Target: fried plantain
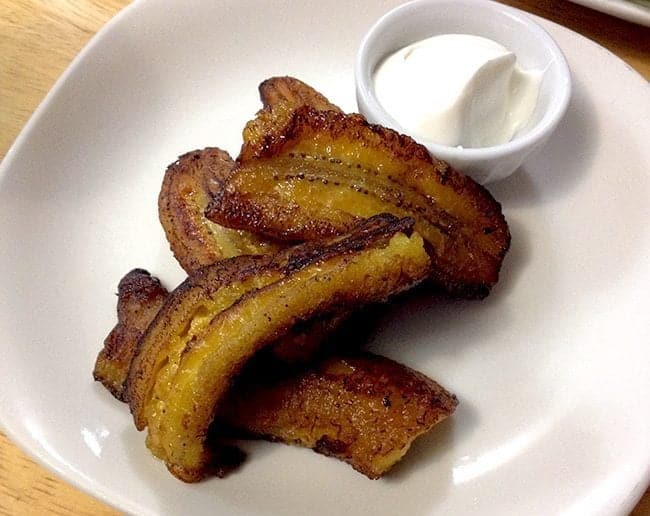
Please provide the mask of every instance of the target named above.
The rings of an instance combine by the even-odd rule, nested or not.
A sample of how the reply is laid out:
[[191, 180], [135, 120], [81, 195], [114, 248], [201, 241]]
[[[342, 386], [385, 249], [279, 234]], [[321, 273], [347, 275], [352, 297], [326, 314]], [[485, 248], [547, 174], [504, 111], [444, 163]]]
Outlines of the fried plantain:
[[319, 110], [307, 104], [297, 108], [291, 102], [280, 100], [261, 111], [244, 129], [244, 143], [235, 168], [206, 210], [209, 219], [232, 228], [243, 229], [275, 239], [291, 241], [319, 239], [347, 231], [362, 218], [384, 212], [414, 218], [416, 231], [420, 232], [432, 249], [431, 279], [452, 294], [467, 297], [484, 297], [497, 281], [500, 268], [510, 243], [510, 234], [500, 206], [487, 190], [445, 163], [431, 157], [425, 148], [408, 137], [382, 127], [368, 124], [362, 116]]
[[453, 413], [458, 403], [457, 398], [435, 382], [420, 373], [391, 360], [368, 353], [361, 353], [349, 356], [339, 356], [322, 359], [311, 368], [290, 374], [276, 375], [266, 381], [238, 382], [231, 391], [218, 416], [226, 422], [255, 436], [310, 448], [320, 453], [341, 459], [371, 479], [379, 478], [404, 456], [414, 440]]
[[271, 109], [276, 106], [283, 104], [292, 109], [295, 109], [302, 106], [310, 106], [321, 111], [330, 111], [343, 112], [340, 108], [332, 103], [323, 95], [307, 84], [295, 78], [286, 76], [284, 77], [273, 77], [262, 82], [259, 87], [259, 91], [261, 100], [265, 109]]
[[148, 428], [147, 445], [154, 454], [165, 461], [171, 473], [184, 481], [199, 481], [210, 468], [211, 457], [205, 443], [208, 428], [232, 380], [254, 353], [276, 340], [298, 322], [309, 320], [317, 315], [379, 301], [422, 280], [431, 266], [420, 235], [411, 232], [413, 221], [382, 214], [363, 222], [352, 233], [321, 243], [308, 243], [281, 251], [275, 256], [240, 256], [200, 269], [171, 294], [143, 337], [129, 372], [127, 388], [128, 400], [138, 429]]
[[135, 345], [147, 328], [167, 297], [168, 293], [157, 278], [152, 277], [147, 271], [140, 269], [134, 269], [124, 276], [118, 286], [118, 297], [117, 310], [118, 322], [104, 341], [104, 346], [98, 355], [93, 372], [94, 379], [101, 382], [118, 400], [125, 401], [124, 385], [128, 371], [136, 349]]
[[[217, 423], [234, 429], [238, 435], [257, 437], [303, 446], [348, 462], [357, 470], [371, 478], [376, 478], [387, 472], [407, 451], [413, 440], [453, 412], [457, 403], [456, 397], [425, 376], [391, 360], [368, 353], [353, 353], [322, 358], [311, 366], [299, 370], [273, 367], [270, 371], [265, 357], [259, 357], [243, 376], [239, 377], [224, 399]], [[105, 341], [94, 375], [117, 399], [124, 401], [122, 386], [142, 332], [151, 322], [167, 294], [158, 281], [143, 270], [133, 270], [122, 279], [118, 293], [119, 331], [114, 330]], [[225, 447], [229, 457], [238, 455]], [[220, 466], [224, 458], [223, 454], [216, 459]]]
[[209, 220], [203, 214], [211, 197], [219, 193], [223, 182], [234, 166], [234, 162], [226, 152], [216, 148], [207, 148], [187, 153], [167, 168], [158, 201], [159, 211], [159, 218], [173, 253], [181, 266], [188, 274], [202, 266], [211, 264], [218, 260], [243, 254], [262, 254], [276, 252], [281, 246], [269, 240], [246, 231], [226, 228]]

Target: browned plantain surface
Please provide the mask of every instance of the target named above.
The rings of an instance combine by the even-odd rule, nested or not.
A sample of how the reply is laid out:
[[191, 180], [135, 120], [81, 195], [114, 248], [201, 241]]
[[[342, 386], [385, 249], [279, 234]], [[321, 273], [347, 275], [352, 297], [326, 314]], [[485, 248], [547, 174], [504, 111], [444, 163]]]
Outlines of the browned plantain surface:
[[220, 415], [228, 424], [267, 439], [311, 448], [320, 453], [336, 457], [350, 464], [357, 470], [372, 479], [379, 478], [404, 456], [414, 440], [454, 412], [458, 402], [455, 396], [427, 377], [391, 360], [367, 353], [344, 357], [332, 357], [316, 363], [312, 368], [278, 378], [266, 383], [238, 383], [230, 393]]
[[430, 266], [421, 237], [415, 233], [408, 237], [413, 221], [385, 215], [366, 220], [352, 233], [321, 244], [309, 243], [287, 249], [274, 256], [241, 256], [201, 269], [171, 294], [143, 337], [129, 373], [127, 395], [138, 429], [148, 428], [147, 445], [154, 454], [165, 461], [170, 471], [184, 481], [199, 481], [209, 469], [212, 458], [205, 444], [208, 428], [232, 380], [253, 354], [278, 338], [299, 322], [310, 320], [318, 315], [382, 300], [392, 294], [405, 289], [424, 278]]
[[274, 77], [261, 82], [259, 89], [260, 96], [264, 107], [257, 114], [255, 118], [247, 123], [243, 131], [244, 144], [242, 148], [242, 152], [251, 146], [264, 147], [280, 134], [283, 129], [290, 121], [296, 109], [307, 106], [319, 111], [331, 111], [342, 113], [340, 109], [312, 87], [299, 80], [292, 77]]
[[317, 239], [347, 231], [361, 218], [384, 212], [415, 218], [415, 227], [432, 247], [432, 279], [453, 294], [470, 297], [486, 295], [498, 279], [499, 270], [510, 242], [510, 234], [500, 206], [487, 190], [441, 161], [432, 159], [424, 147], [407, 137], [385, 128], [369, 124], [360, 116], [319, 110], [307, 105], [295, 108], [288, 102], [279, 102], [261, 111], [245, 128], [243, 145], [237, 165], [207, 210], [207, 217], [218, 223], [288, 241]]
[[310, 86], [295, 78], [286, 76], [284, 77], [273, 77], [262, 82], [259, 87], [260, 98], [265, 108], [271, 109], [281, 104], [285, 104], [292, 109], [307, 105], [321, 111], [331, 111], [342, 112], [340, 108], [332, 103], [323, 95]]
[[117, 323], [104, 342], [104, 346], [98, 355], [93, 373], [94, 379], [101, 382], [117, 399], [124, 401], [124, 383], [135, 352], [137, 342], [145, 331], [167, 297], [168, 293], [157, 278], [151, 276], [147, 271], [140, 269], [134, 269], [122, 278], [118, 286]]
[[[221, 422], [248, 436], [256, 436], [311, 448], [320, 453], [334, 456], [349, 463], [357, 470], [371, 478], [377, 478], [389, 470], [407, 451], [413, 440], [453, 412], [458, 402], [455, 397], [429, 378], [393, 361], [368, 353], [356, 353], [322, 359], [309, 368], [298, 371], [285, 369], [269, 371], [263, 356], [229, 391], [219, 413]], [[151, 323], [166, 294], [159, 282], [145, 271], [135, 270], [125, 276], [120, 283], [118, 302], [119, 326], [124, 330], [111, 332], [102, 351], [101, 370], [110, 372], [111, 381], [105, 382], [106, 375], [97, 378], [117, 399], [124, 401], [121, 391], [122, 381], [126, 376], [142, 330]], [[217, 457], [219, 464], [227, 457], [239, 458], [228, 448], [224, 448], [230, 455]]]
[[172, 251], [180, 264], [188, 274], [199, 267], [211, 264], [218, 260], [243, 254], [263, 254], [277, 251], [279, 245], [245, 231], [226, 228], [209, 220], [204, 216], [204, 212], [211, 197], [220, 192], [223, 182], [232, 169], [234, 164], [228, 153], [217, 148], [208, 148], [187, 153], [167, 168], [158, 201], [159, 217]]

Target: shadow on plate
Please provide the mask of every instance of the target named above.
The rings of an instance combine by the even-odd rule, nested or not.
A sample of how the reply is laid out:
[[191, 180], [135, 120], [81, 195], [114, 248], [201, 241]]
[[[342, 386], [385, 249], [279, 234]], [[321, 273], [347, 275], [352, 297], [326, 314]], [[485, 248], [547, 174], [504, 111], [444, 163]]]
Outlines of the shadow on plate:
[[499, 281], [487, 298], [480, 300], [449, 299], [433, 293], [424, 286], [407, 293], [388, 305], [376, 308], [373, 317], [378, 321], [370, 335], [368, 343], [372, 351], [402, 361], [414, 364], [435, 360], [436, 356], [447, 355], [454, 356], [461, 355], [468, 346], [481, 346], [495, 338], [508, 327], [513, 308], [507, 301], [522, 279], [531, 258], [531, 244], [525, 227], [513, 220], [509, 223], [512, 236], [512, 245], [504, 261]]
[[478, 411], [465, 399], [459, 398], [459, 404], [455, 413], [435, 427], [432, 431], [416, 440], [407, 454], [383, 479], [387, 482], [399, 482], [416, 477], [421, 469], [430, 467], [441, 462], [441, 457], [449, 452], [455, 442], [463, 439], [465, 435], [472, 433], [478, 428], [479, 422]]
[[574, 78], [572, 97], [566, 114], [555, 132], [545, 146], [537, 151], [511, 176], [487, 186], [494, 197], [506, 207], [526, 207], [568, 195], [582, 182], [588, 178], [598, 144], [599, 132], [598, 123], [594, 115], [596, 111], [594, 103], [588, 96], [579, 79]]

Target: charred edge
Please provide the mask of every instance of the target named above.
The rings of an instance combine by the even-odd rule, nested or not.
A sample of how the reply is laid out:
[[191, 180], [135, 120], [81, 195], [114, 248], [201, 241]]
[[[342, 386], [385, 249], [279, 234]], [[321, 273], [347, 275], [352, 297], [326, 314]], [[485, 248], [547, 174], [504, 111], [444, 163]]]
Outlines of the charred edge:
[[[227, 152], [213, 147], [188, 152], [167, 167], [158, 199], [159, 218], [175, 257], [186, 271], [190, 271], [205, 263], [215, 260], [203, 258], [201, 253], [194, 253], [191, 242], [203, 241], [206, 237], [204, 233], [203, 206], [190, 203], [187, 193], [189, 189], [198, 194], [194, 200], [205, 199], [205, 204], [212, 196], [213, 191], [220, 191], [225, 180], [234, 166], [234, 162]], [[202, 252], [209, 254], [216, 260], [217, 256], [207, 244]]]
[[[317, 261], [325, 261], [336, 255], [356, 253], [377, 244], [383, 239], [387, 239], [397, 233], [402, 232], [408, 236], [412, 234], [414, 221], [409, 218], [398, 218], [389, 214], [381, 214], [372, 217], [362, 222], [349, 233], [340, 237], [329, 243], [308, 242], [290, 249], [288, 254], [290, 258], [284, 269], [287, 273], [301, 269]], [[284, 250], [279, 256], [283, 258]]]
[[[350, 233], [327, 242], [309, 242], [283, 250], [276, 255], [240, 256], [224, 260], [197, 270], [171, 295], [157, 317], [161, 317], [174, 309], [178, 299], [182, 298], [185, 291], [196, 286], [209, 290], [210, 294], [227, 284], [237, 281], [242, 281], [251, 276], [274, 270], [281, 271], [285, 276], [318, 262], [324, 262], [341, 255], [356, 253], [388, 241], [394, 234], [402, 232], [408, 235], [412, 233], [413, 221], [409, 218], [400, 219], [390, 214], [380, 214], [365, 220]], [[244, 294], [243, 299], [249, 295]]]
[[434, 246], [428, 240], [423, 239], [425, 251], [429, 257], [430, 261], [430, 266], [429, 275], [425, 283], [429, 292], [438, 293], [445, 297], [460, 297], [464, 299], [483, 299], [488, 296], [494, 283], [470, 283], [459, 281], [450, 281], [450, 277], [447, 272], [449, 263], [441, 259], [438, 255]]
[[207, 148], [192, 150], [178, 157], [177, 160], [168, 166], [167, 170], [176, 170], [195, 165], [194, 161], [202, 161], [206, 160], [210, 163], [221, 162], [234, 162], [228, 152], [216, 147], [205, 147]]
[[269, 107], [283, 100], [288, 102], [295, 107], [302, 105], [309, 105], [320, 110], [329, 110], [341, 112], [340, 108], [332, 103], [323, 95], [307, 84], [295, 78], [288, 76], [282, 77], [273, 77], [264, 81], [259, 85], [258, 90], [264, 107]]
[[114, 397], [121, 401], [125, 401], [126, 397], [123, 378], [118, 386], [119, 377], [112, 374], [105, 375], [105, 368], [108, 363], [114, 368], [121, 369], [126, 376], [136, 350], [137, 342], [143, 331], [154, 317], [149, 315], [149, 309], [154, 306], [160, 306], [168, 294], [167, 290], [162, 286], [159, 280], [144, 269], [133, 269], [120, 280], [118, 287], [118, 301], [117, 308], [118, 322], [105, 339], [103, 346], [98, 355], [93, 372], [93, 378], [97, 381], [101, 382]]
[[484, 283], [469, 283], [458, 281], [450, 281], [449, 277], [444, 273], [442, 268], [446, 265], [444, 262], [437, 263], [436, 257], [432, 257], [431, 260], [432, 265], [430, 274], [426, 281], [426, 286], [433, 292], [438, 293], [444, 297], [459, 298], [470, 300], [480, 300], [486, 298], [490, 293], [493, 286], [496, 282]]
[[196, 183], [197, 187], [210, 196], [214, 190], [219, 190], [235, 165], [234, 161], [227, 152], [216, 147], [208, 147], [203, 149], [191, 151], [181, 156], [173, 163], [169, 165], [165, 173], [161, 195], [169, 190], [176, 191], [174, 185], [182, 175], [190, 178]]
[[255, 153], [255, 157], [268, 157], [274, 155], [300, 137], [306, 129], [326, 132], [333, 138], [348, 136], [358, 139], [359, 143], [363, 145], [367, 143], [363, 133], [367, 131], [371, 132], [378, 140], [372, 143], [392, 152], [398, 151], [398, 157], [409, 161], [414, 160], [421, 160], [434, 166], [434, 162], [426, 149], [411, 138], [384, 127], [368, 123], [360, 114], [346, 114], [333, 111], [320, 111], [308, 105], [304, 105], [295, 109], [285, 126], [275, 134], [271, 134], [259, 151]]
[[168, 292], [157, 277], [152, 276], [149, 272], [143, 269], [134, 269], [125, 275], [120, 281], [118, 285], [118, 315], [122, 305], [127, 302], [132, 298], [147, 301], [159, 296], [166, 296]]
[[345, 454], [348, 448], [348, 444], [343, 441], [324, 435], [317, 440], [313, 449], [318, 453], [328, 456], [332, 456], [337, 457]]

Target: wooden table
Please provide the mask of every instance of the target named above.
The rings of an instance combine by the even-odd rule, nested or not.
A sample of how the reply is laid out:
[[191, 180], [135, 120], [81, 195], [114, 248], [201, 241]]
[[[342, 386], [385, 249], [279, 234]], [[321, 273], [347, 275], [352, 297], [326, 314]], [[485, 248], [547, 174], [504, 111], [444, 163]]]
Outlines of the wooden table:
[[[127, 4], [127, 0], [1, 0], [0, 6], [0, 157], [3, 157], [25, 123], [58, 77], [95, 32], [119, 10]], [[39, 514], [48, 513], [64, 515], [93, 514], [117, 514], [114, 510], [84, 494], [36, 464], [0, 433], [0, 514]], [[572, 29], [600, 43], [625, 60], [646, 78], [650, 80], [650, 29], [628, 23], [565, 1], [537, 0], [508, 0], [503, 2], [545, 17]], [[633, 511], [634, 515], [650, 515], [650, 490]]]

